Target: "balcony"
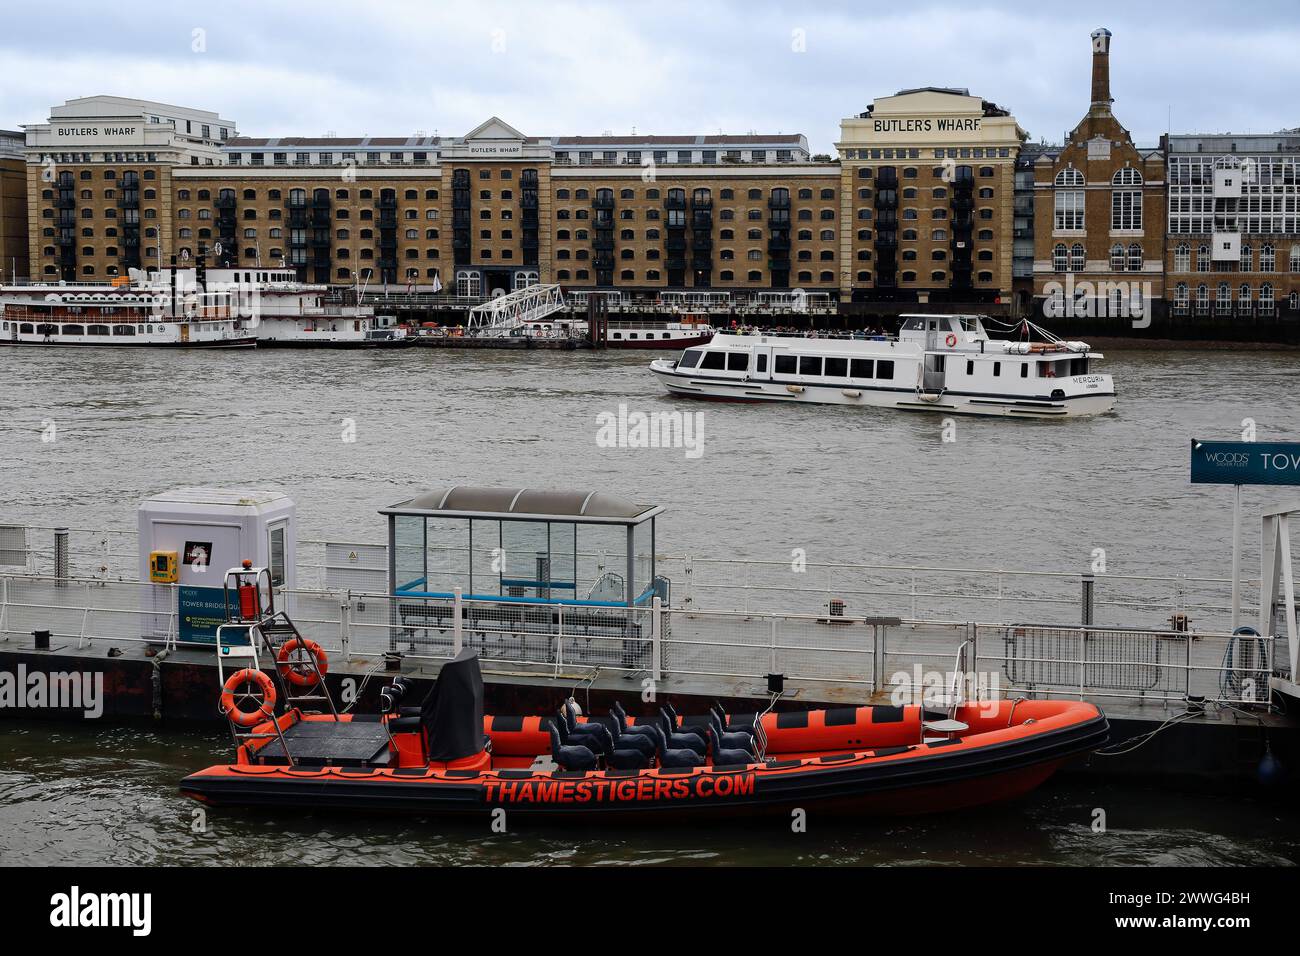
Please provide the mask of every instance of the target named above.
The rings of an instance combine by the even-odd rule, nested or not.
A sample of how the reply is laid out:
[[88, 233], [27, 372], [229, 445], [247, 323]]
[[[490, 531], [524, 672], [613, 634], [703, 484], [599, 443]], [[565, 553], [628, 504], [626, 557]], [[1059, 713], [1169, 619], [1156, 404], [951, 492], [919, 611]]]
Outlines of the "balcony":
[[592, 248], [598, 251], [612, 251], [614, 248], [614, 239], [598, 237], [592, 240]]
[[55, 201], [55, 208], [60, 209], [75, 209], [76, 201], [70, 192], [66, 195], [61, 193]]
[[713, 247], [713, 240], [708, 234], [702, 235], [698, 233], [694, 236], [691, 247], [695, 250], [711, 250]]
[[779, 237], [773, 236], [768, 239], [767, 247], [769, 252], [788, 252], [791, 248], [791, 240], [787, 237]]
[[305, 209], [307, 205], [307, 200], [305, 196], [296, 196], [291, 194], [287, 201], [287, 207], [292, 210], [295, 209]]
[[691, 261], [691, 267], [693, 271], [702, 272], [708, 272], [712, 271], [713, 265], [712, 259], [707, 257], [694, 257]]
[[771, 229], [784, 229], [789, 227], [791, 223], [789, 215], [788, 213], [781, 215], [773, 214], [769, 216], [768, 224]]
[[691, 201], [692, 210], [711, 210], [713, 206], [713, 202], [711, 197], [694, 197]]
[[395, 196], [381, 195], [377, 203], [377, 208], [381, 210], [396, 210], [398, 204]]
[[684, 271], [686, 267], [686, 262], [685, 258], [670, 257], [664, 260], [666, 270], [671, 271]]
[[786, 195], [781, 197], [775, 196], [770, 197], [768, 201], [769, 209], [776, 210], [789, 210], [791, 206], [790, 196]]
[[665, 198], [664, 203], [665, 210], [686, 210], [686, 201], [684, 197], [670, 197]]
[[539, 239], [534, 233], [533, 235], [525, 234], [522, 239], [521, 245], [524, 250], [535, 250], [539, 248]]
[[526, 210], [531, 209], [535, 210], [538, 206], [538, 197], [536, 191], [526, 191], [521, 194], [520, 201], [520, 207]]
[[684, 237], [670, 237], [665, 240], [665, 250], [671, 252], [682, 252], [686, 250], [687, 244]]
[[875, 242], [875, 248], [878, 250], [892, 250], [898, 248], [898, 242], [896, 236], [890, 233], [878, 233]]
[[234, 210], [236, 206], [236, 200], [234, 196], [218, 196], [214, 204], [216, 209], [221, 210]]
[[311, 246], [315, 248], [329, 248], [331, 244], [331, 239], [327, 236], [313, 236], [310, 242]]
[[606, 196], [596, 195], [592, 201], [592, 208], [602, 210], [612, 210], [614, 207], [614, 199], [612, 195]]
[[310, 218], [310, 223], [313, 228], [329, 228], [332, 221], [327, 209], [323, 214], [318, 210], [314, 210]]
[[56, 244], [62, 247], [73, 248], [76, 244], [76, 240], [75, 236], [69, 235], [60, 235], [55, 239]]
[[313, 196], [311, 204], [313, 208], [318, 210], [323, 209], [328, 210], [331, 206], [331, 201], [328, 195], [322, 196]]

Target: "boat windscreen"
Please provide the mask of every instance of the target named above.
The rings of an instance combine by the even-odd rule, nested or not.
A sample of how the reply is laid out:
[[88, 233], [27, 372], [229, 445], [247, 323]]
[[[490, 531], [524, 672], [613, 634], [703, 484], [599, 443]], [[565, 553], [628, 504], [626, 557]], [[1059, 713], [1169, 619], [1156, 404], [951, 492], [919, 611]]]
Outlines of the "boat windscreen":
[[475, 755], [484, 750], [483, 715], [483, 684], [477, 653], [465, 649], [456, 658], [444, 665], [421, 706], [421, 722], [428, 736], [428, 760], [433, 761], [451, 761]]

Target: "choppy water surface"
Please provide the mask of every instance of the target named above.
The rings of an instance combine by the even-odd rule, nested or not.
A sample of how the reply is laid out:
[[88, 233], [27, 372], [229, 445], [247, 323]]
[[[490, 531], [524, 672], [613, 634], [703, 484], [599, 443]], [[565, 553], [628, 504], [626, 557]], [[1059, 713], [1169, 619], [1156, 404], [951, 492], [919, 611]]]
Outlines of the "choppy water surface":
[[[276, 486], [296, 497], [303, 537], [380, 541], [378, 509], [423, 488], [464, 483], [598, 489], [669, 508], [659, 527], [660, 550], [783, 560], [799, 547], [813, 560], [1079, 570], [1100, 547], [1113, 573], [1227, 576], [1230, 490], [1187, 483], [1188, 438], [1236, 438], [1249, 417], [1263, 440], [1300, 439], [1300, 356], [1281, 352], [1108, 352], [1105, 364], [1121, 390], [1117, 414], [1065, 423], [959, 419], [956, 442], [945, 443], [938, 418], [828, 407], [697, 405], [663, 395], [644, 369], [648, 354], [439, 351], [186, 353], [161, 351], [0, 349], [0, 522], [131, 528], [139, 499], [179, 484]], [[500, 836], [438, 821], [211, 812], [208, 835], [190, 833], [191, 804], [175, 795], [178, 778], [229, 753], [225, 738], [118, 728], [53, 727], [0, 721], [0, 862], [423, 862], [1172, 863], [1247, 864], [1295, 861], [1297, 818], [1273, 806], [1060, 779], [1020, 803], [947, 818], [816, 825], [799, 837], [774, 824], [583, 833], [535, 827]], [[703, 455], [692, 460], [680, 449], [601, 448], [595, 416], [620, 406], [643, 412], [681, 410], [703, 414]], [[1107, 808], [1109, 831], [1101, 836], [1089, 829], [1094, 807]], [[1251, 489], [1245, 499], [1249, 515], [1277, 493]], [[345, 418], [355, 421], [356, 442], [341, 441]]]
[[[548, 864], [877, 864], [1279, 865], [1300, 861], [1300, 817], [1292, 807], [1251, 800], [1092, 783], [1060, 777], [1027, 798], [1008, 804], [939, 817], [858, 821], [810, 816], [808, 832], [794, 835], [784, 820], [711, 821], [708, 825], [579, 828], [517, 822], [507, 834], [491, 834], [486, 822], [208, 809], [206, 834], [192, 833], [195, 803], [176, 794], [176, 781], [195, 768], [226, 758], [229, 741], [218, 734], [163, 733], [123, 727], [88, 731], [82, 726], [0, 723], [0, 864], [130, 865], [135, 864], [448, 864], [525, 865]], [[1092, 831], [1093, 810], [1106, 810], [1107, 832]]]

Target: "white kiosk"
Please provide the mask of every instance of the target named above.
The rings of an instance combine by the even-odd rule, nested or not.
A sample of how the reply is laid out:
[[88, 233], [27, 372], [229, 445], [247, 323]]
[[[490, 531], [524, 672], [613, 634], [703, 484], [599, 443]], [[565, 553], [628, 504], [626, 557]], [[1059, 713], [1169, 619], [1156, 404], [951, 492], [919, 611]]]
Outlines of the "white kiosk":
[[174, 607], [177, 614], [176, 640], [183, 644], [214, 644], [216, 627], [225, 622], [224, 573], [248, 558], [256, 566], [269, 568], [273, 588], [296, 587], [296, 518], [294, 500], [277, 491], [182, 488], [152, 496], [141, 503], [138, 514], [140, 580], [153, 584], [152, 608], [147, 608], [145, 636], [162, 640], [168, 636], [161, 624]]

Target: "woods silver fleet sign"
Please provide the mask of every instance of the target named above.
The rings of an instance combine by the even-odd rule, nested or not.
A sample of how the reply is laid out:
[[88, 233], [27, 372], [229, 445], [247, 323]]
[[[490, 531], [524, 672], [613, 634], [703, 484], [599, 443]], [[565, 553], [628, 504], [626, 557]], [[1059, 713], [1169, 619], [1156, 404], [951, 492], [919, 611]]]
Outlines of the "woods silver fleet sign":
[[1192, 439], [1190, 482], [1241, 485], [1300, 485], [1300, 442], [1282, 442], [1200, 441]]

